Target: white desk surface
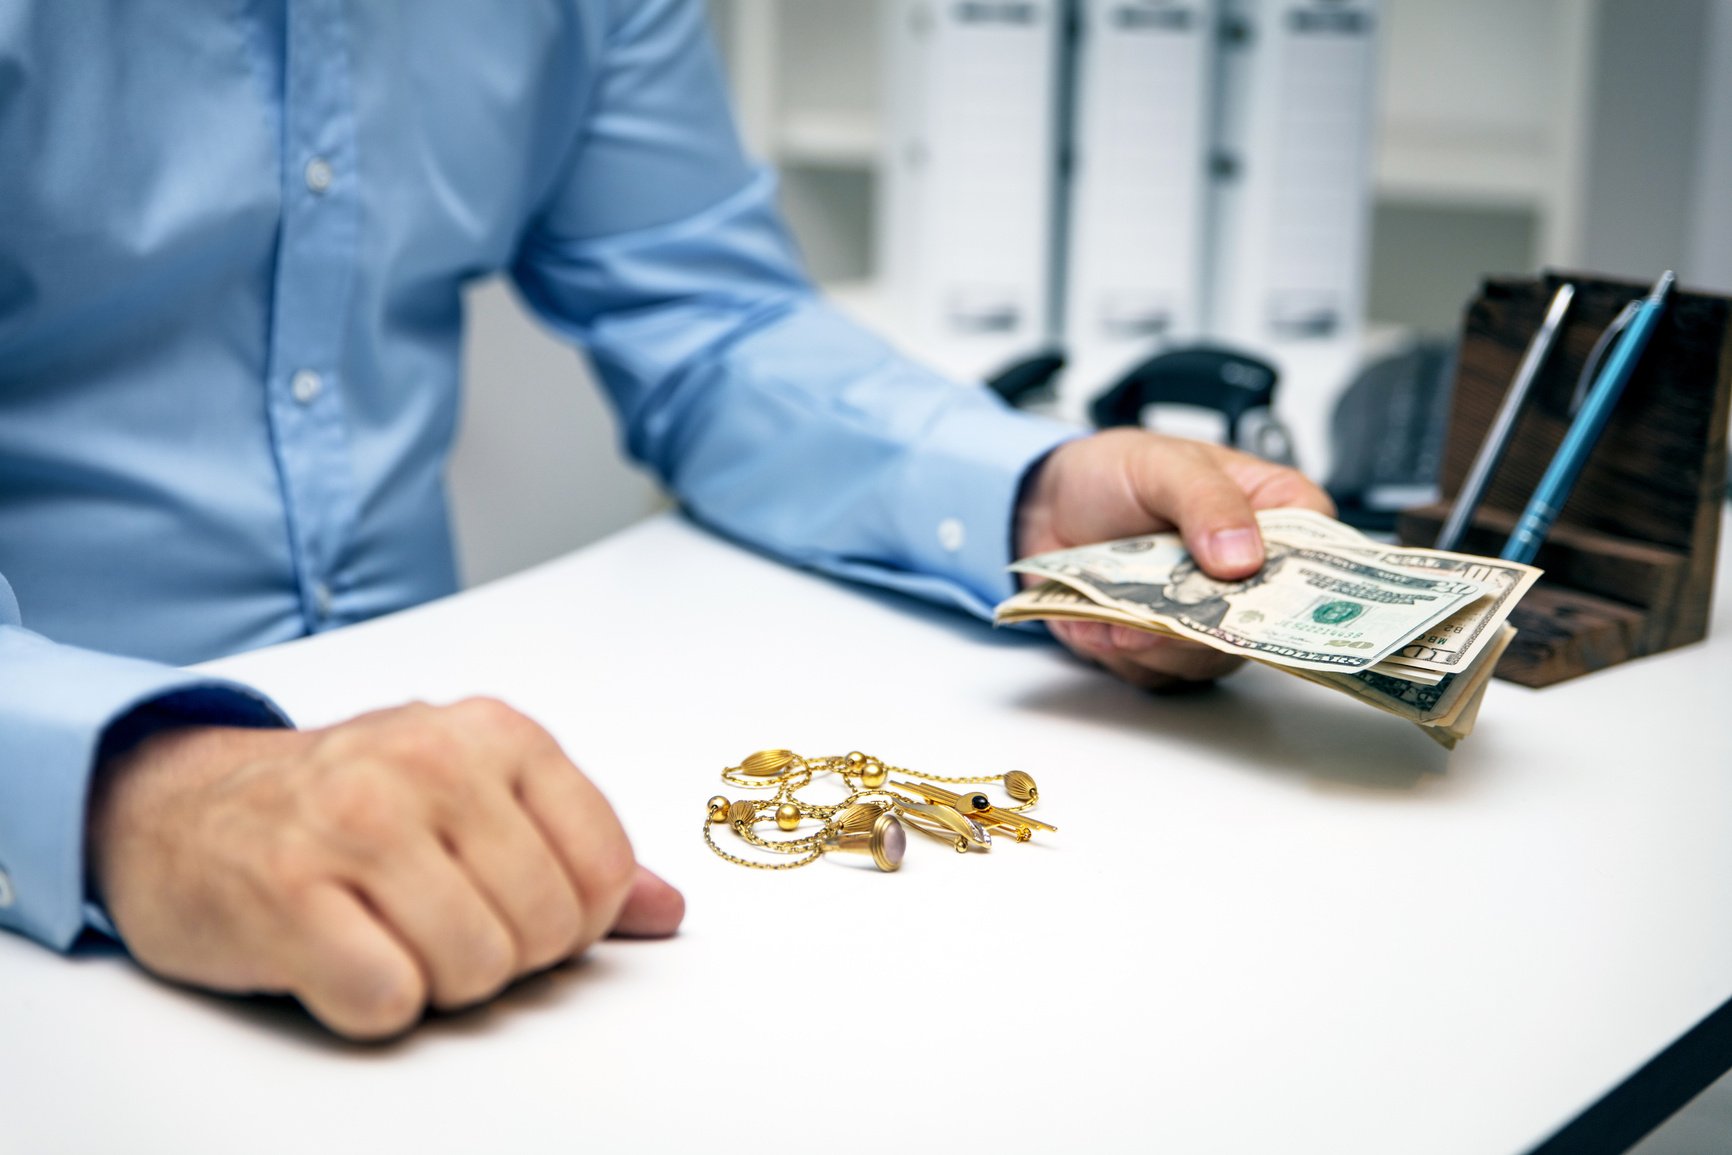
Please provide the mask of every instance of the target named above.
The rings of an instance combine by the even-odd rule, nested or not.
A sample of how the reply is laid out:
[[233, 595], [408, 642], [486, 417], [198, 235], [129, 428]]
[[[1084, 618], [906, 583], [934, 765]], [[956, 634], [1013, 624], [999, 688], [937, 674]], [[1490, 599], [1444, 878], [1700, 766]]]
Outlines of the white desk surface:
[[[406, 1152], [899, 1150], [1508, 1153], [1526, 1149], [1575, 1116], [1732, 995], [1732, 603], [1721, 595], [1710, 642], [1538, 692], [1495, 682], [1475, 734], [1450, 756], [1408, 726], [1278, 673], [1251, 668], [1208, 695], [1160, 700], [1116, 684], [1039, 639], [783, 568], [664, 516], [538, 570], [396, 617], [220, 663], [215, 668], [262, 686], [308, 725], [407, 699], [499, 694], [550, 726], [620, 808], [642, 858], [685, 889], [686, 929], [672, 942], [603, 944], [584, 962], [529, 982], [492, 1007], [432, 1022], [393, 1046], [347, 1046], [323, 1034], [291, 1004], [217, 998], [161, 985], [112, 953], [64, 958], [0, 935], [0, 1150], [23, 1152]], [[774, 744], [820, 755], [858, 748], [936, 774], [1031, 770], [1058, 835], [965, 857], [918, 837], [896, 876], [825, 861], [795, 872], [749, 872], [716, 860], [699, 840], [704, 806], [724, 765]]]

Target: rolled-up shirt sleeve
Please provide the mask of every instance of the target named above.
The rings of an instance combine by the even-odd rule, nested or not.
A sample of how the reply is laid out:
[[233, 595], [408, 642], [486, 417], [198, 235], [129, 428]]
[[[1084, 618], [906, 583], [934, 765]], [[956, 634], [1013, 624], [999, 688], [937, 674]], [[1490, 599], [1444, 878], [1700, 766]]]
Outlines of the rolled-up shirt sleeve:
[[650, 0], [623, 11], [598, 64], [589, 119], [556, 189], [524, 238], [513, 272], [520, 289], [542, 318], [586, 348], [619, 415], [627, 452], [659, 474], [694, 515], [718, 529], [800, 564], [955, 604], [981, 615], [1013, 589], [1006, 573], [1014, 502], [1026, 470], [1076, 429], [1011, 410], [982, 385], [944, 379], [842, 316], [814, 292], [776, 209], [774, 177], [744, 156], [728, 115], [720, 74], [695, 0]]

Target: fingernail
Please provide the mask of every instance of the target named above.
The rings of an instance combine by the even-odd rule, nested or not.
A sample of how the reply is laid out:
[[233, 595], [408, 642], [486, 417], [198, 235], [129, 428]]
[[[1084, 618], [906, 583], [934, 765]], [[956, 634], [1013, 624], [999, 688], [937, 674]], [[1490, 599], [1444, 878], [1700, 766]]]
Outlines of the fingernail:
[[1209, 539], [1211, 559], [1216, 567], [1234, 570], [1248, 570], [1260, 566], [1262, 559], [1262, 550], [1256, 531], [1248, 528], [1236, 528], [1217, 531]]

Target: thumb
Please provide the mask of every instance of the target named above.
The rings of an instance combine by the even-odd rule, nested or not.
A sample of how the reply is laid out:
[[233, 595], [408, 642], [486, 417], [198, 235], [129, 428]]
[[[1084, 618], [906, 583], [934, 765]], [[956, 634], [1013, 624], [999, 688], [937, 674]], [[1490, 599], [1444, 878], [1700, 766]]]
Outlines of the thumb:
[[1211, 458], [1199, 452], [1167, 455], [1150, 453], [1135, 459], [1131, 480], [1139, 502], [1149, 514], [1176, 525], [1189, 551], [1206, 573], [1218, 579], [1235, 580], [1253, 574], [1264, 562], [1264, 547], [1250, 500], [1239, 484]]
[[659, 938], [672, 936], [681, 924], [685, 911], [685, 900], [680, 892], [647, 868], [639, 865], [626, 900], [611, 933], [614, 937], [643, 938]]
[[1211, 577], [1226, 580], [1237, 580], [1253, 574], [1263, 565], [1265, 554], [1260, 532], [1247, 507], [1245, 520], [1218, 519], [1204, 522], [1181, 521], [1181, 529], [1187, 548]]

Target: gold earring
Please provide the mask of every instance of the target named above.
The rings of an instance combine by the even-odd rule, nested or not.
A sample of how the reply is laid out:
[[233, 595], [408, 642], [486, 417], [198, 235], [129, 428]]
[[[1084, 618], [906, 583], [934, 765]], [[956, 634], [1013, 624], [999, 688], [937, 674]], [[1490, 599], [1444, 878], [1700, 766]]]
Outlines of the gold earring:
[[826, 835], [821, 845], [824, 851], [869, 854], [877, 868], [884, 872], [893, 872], [899, 869], [906, 851], [906, 832], [901, 822], [887, 810], [881, 810], [867, 829], [839, 829]]

